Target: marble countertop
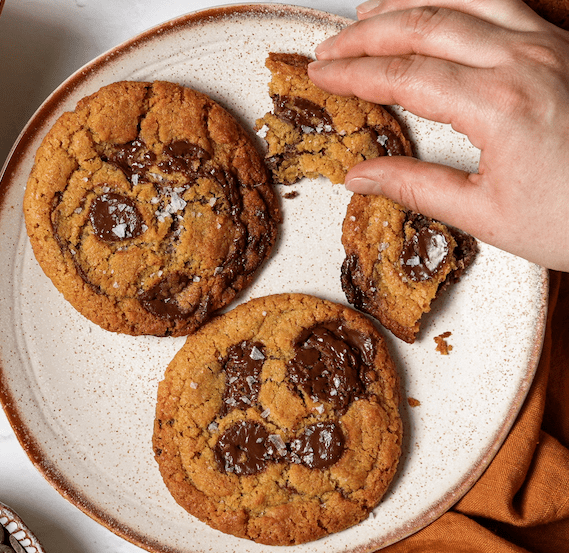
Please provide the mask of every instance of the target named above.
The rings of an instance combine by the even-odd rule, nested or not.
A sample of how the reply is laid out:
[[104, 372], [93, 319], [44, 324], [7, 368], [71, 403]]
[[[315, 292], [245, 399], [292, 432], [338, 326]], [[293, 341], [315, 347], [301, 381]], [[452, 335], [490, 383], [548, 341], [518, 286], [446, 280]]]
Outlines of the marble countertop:
[[[0, 166], [4, 163], [25, 124], [48, 95], [73, 72], [106, 50], [155, 25], [188, 12], [220, 5], [220, 2], [208, 0], [67, 0], [6, 0], [0, 19]], [[87, 516], [63, 497], [46, 481], [32, 464], [19, 443], [4, 413], [0, 409], [0, 501], [10, 506], [27, 524], [43, 545], [47, 553], [134, 553], [142, 550], [114, 534]], [[305, 0], [294, 3], [353, 18], [358, 0]]]

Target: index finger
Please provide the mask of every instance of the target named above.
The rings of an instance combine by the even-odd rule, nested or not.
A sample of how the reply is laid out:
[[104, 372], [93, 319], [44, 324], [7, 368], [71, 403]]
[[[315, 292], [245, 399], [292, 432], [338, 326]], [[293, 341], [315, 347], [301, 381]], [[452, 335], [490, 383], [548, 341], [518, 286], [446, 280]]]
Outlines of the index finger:
[[453, 10], [474, 16], [489, 23], [512, 30], [523, 31], [532, 31], [540, 29], [545, 22], [526, 4], [518, 0], [369, 0], [356, 7], [358, 19], [362, 20], [380, 14], [396, 11], [406, 10], [419, 7], [434, 6]]
[[447, 9], [431, 7], [421, 7], [409, 10], [392, 12], [354, 23], [318, 46], [316, 50], [317, 59], [324, 60], [353, 57], [422, 54], [476, 67], [492, 67], [510, 56], [510, 45], [512, 41], [512, 31], [500, 28], [467, 14]]
[[351, 58], [327, 61], [316, 61], [308, 65], [309, 78], [319, 87], [332, 93], [344, 96], [356, 96], [375, 103], [386, 105], [398, 104], [416, 115], [431, 120], [451, 125], [457, 131], [468, 135], [474, 146], [481, 148], [481, 134], [487, 125], [487, 114], [491, 112], [492, 95], [486, 86], [483, 94], [481, 88], [483, 80], [480, 74], [484, 69], [471, 68], [436, 58], [417, 55], [409, 56], [372, 57]]

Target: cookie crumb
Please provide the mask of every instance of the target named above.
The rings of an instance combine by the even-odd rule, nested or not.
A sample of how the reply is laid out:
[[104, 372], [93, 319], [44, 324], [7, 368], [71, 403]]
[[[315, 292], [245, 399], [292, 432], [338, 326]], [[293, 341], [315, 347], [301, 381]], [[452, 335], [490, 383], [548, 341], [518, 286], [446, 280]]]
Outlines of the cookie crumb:
[[291, 192], [284, 193], [283, 196], [286, 199], [292, 199], [296, 198], [299, 194], [299, 192], [297, 191], [289, 191]]
[[453, 348], [453, 346], [448, 344], [449, 343], [445, 340], [453, 334], [451, 332], [447, 331], [438, 336], [434, 337], [434, 341], [435, 341], [437, 345], [436, 350], [438, 352], [442, 355], [448, 355]]
[[408, 396], [407, 401], [410, 407], [416, 407], [421, 405], [420, 401], [414, 398], [409, 397]]

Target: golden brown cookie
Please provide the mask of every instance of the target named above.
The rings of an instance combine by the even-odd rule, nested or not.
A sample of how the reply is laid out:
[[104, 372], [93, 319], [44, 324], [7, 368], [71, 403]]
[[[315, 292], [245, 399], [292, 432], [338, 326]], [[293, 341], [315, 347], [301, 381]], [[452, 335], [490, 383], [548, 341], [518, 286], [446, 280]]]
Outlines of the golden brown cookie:
[[291, 184], [305, 176], [311, 178], [323, 175], [333, 183], [343, 183], [347, 171], [361, 161], [386, 155], [411, 155], [411, 148], [398, 123], [383, 107], [354, 97], [346, 97], [330, 94], [316, 87], [308, 77], [307, 70], [310, 59], [298, 54], [270, 53], [265, 65], [271, 70], [269, 93], [273, 101], [273, 111], [256, 121], [257, 133], [266, 140], [268, 146], [266, 160], [276, 183]]
[[366, 196], [354, 194], [348, 206], [342, 229], [342, 241], [346, 255], [342, 268], [341, 282], [348, 301], [357, 308], [374, 316], [397, 337], [409, 343], [413, 343], [420, 328], [421, 317], [431, 309], [432, 302], [445, 287], [457, 281], [466, 268], [472, 263], [477, 251], [477, 245], [474, 238], [434, 220], [410, 211], [382, 196]]
[[368, 318], [348, 307], [302, 294], [284, 294], [254, 299], [214, 319], [190, 336], [168, 367], [159, 388], [153, 441], [155, 456], [165, 483], [177, 502], [190, 513], [218, 530], [265, 544], [288, 545], [310, 541], [351, 526], [366, 518], [383, 496], [395, 473], [401, 449], [402, 425], [398, 409], [399, 399], [398, 375], [381, 336]]
[[185, 335], [194, 331], [215, 311], [227, 305], [249, 283], [272, 249], [281, 215], [266, 169], [246, 132], [226, 110], [202, 93], [168, 82], [116, 82], [81, 100], [73, 112], [64, 113], [49, 131], [38, 150], [25, 195], [24, 208], [28, 232], [38, 263], [66, 299], [82, 314], [107, 330], [135, 335]]

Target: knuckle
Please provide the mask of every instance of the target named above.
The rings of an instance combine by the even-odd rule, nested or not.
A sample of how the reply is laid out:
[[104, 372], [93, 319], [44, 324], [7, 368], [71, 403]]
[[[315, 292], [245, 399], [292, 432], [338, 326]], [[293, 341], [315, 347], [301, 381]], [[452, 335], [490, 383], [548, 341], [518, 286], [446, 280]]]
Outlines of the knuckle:
[[531, 94], [527, 89], [524, 83], [510, 80], [503, 80], [493, 84], [491, 96], [491, 100], [497, 112], [506, 120], [512, 120], [522, 114], [527, 114], [534, 101]]
[[444, 18], [443, 9], [433, 6], [424, 6], [410, 9], [402, 13], [402, 33], [420, 38], [433, 32], [440, 25]]
[[555, 108], [569, 96], [569, 83], [567, 77], [567, 63], [555, 48], [544, 47], [535, 44], [527, 45], [517, 47], [524, 51], [525, 63], [520, 63], [520, 56], [507, 67], [503, 67], [500, 72], [502, 78], [493, 80], [490, 90], [492, 98], [502, 114], [509, 118], [522, 116], [526, 119], [538, 120], [548, 114], [559, 111]]
[[394, 57], [388, 61], [385, 72], [387, 80], [392, 90], [395, 91], [408, 86], [409, 82], [413, 80], [416, 73], [416, 69], [418, 64], [418, 58], [415, 56], [410, 57], [406, 56]]
[[567, 44], [556, 41], [539, 33], [527, 33], [525, 39], [520, 41], [511, 41], [509, 49], [509, 62], [500, 68], [501, 79], [494, 79], [491, 93], [505, 115], [512, 117], [523, 115], [526, 120], [538, 121], [543, 120], [553, 120], [553, 114], [558, 114], [560, 102], [566, 103], [566, 99], [569, 95], [569, 81], [567, 77], [569, 66], [569, 58]]
[[420, 205], [420, 200], [417, 188], [418, 187], [416, 182], [411, 182], [405, 179], [400, 182], [398, 189], [398, 197], [396, 201], [411, 210], [418, 212], [424, 212], [423, 206]]
[[553, 42], [540, 40], [533, 42], [519, 41], [512, 44], [512, 51], [511, 55], [513, 60], [518, 61], [524, 59], [536, 65], [556, 70], [561, 69], [565, 69], [567, 62], [567, 52], [561, 52], [557, 46]]

